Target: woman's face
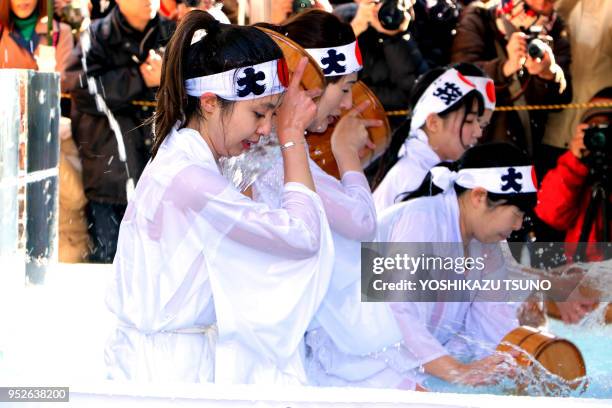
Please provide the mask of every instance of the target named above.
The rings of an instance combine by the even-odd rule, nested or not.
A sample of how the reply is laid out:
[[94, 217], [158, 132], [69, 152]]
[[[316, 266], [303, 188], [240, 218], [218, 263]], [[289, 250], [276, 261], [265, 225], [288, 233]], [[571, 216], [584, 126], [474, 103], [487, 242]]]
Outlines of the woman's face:
[[514, 205], [505, 204], [501, 202], [492, 203], [488, 200], [483, 200], [477, 208], [472, 220], [473, 224], [472, 229], [474, 237], [479, 241], [485, 243], [495, 243], [507, 239], [513, 231], [519, 230], [523, 225], [524, 212]]
[[470, 110], [467, 114], [464, 108], [459, 109], [442, 118], [442, 124], [440, 134], [435, 138], [437, 141], [436, 152], [442, 160], [449, 160], [454, 161], [459, 159], [468, 148], [476, 144], [478, 140], [482, 135], [481, 125], [478, 119], [478, 103], [474, 101]]
[[34, 11], [38, 5], [38, 0], [10, 0], [10, 7], [12, 12], [19, 18], [23, 19], [31, 16]]
[[278, 94], [246, 101], [235, 102], [229, 112], [222, 112], [218, 107], [208, 118], [207, 128], [217, 157], [238, 156], [259, 141], [260, 137], [270, 134], [273, 124], [273, 118], [282, 96]]
[[540, 14], [546, 15], [547, 16], [551, 15], [554, 11], [555, 0], [525, 0], [526, 4], [533, 10]]
[[326, 131], [329, 125], [337, 120], [343, 109], [350, 109], [352, 106], [352, 87], [357, 80], [357, 73], [352, 73], [341, 78], [338, 82], [327, 85], [322, 95], [317, 103], [317, 114], [314, 120], [310, 125], [307, 130], [314, 133], [322, 133]]

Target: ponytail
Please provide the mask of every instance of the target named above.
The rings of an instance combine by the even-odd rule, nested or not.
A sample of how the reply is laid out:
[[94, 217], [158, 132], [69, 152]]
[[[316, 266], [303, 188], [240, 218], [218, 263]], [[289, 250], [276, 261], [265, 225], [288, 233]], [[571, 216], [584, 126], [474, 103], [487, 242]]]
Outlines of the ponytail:
[[[153, 126], [154, 142], [151, 156], [154, 158], [163, 142], [174, 126], [184, 127], [193, 116], [202, 116], [200, 98], [188, 95], [185, 88], [185, 80], [219, 73], [229, 70], [282, 58], [282, 51], [270, 37], [262, 31], [250, 26], [240, 26], [220, 23], [205, 11], [195, 10], [188, 13], [179, 25], [169, 42], [163, 58], [160, 86], [157, 95], [158, 105], [155, 113], [151, 120]], [[217, 97], [222, 113], [227, 113], [234, 102]], [[193, 43], [194, 35], [198, 30], [204, 30], [202, 37], [198, 35]]]
[[153, 125], [154, 142], [152, 152], [154, 158], [160, 146], [177, 122], [184, 124], [193, 113], [201, 114], [199, 99], [187, 95], [184, 84], [185, 79], [183, 65], [187, 51], [191, 46], [191, 42], [195, 32], [201, 29], [207, 30], [207, 35], [212, 35], [219, 24], [210, 14], [202, 11], [193, 11], [188, 13], [180, 24], [169, 42], [164, 54], [160, 84], [157, 94], [157, 109], [152, 119]]

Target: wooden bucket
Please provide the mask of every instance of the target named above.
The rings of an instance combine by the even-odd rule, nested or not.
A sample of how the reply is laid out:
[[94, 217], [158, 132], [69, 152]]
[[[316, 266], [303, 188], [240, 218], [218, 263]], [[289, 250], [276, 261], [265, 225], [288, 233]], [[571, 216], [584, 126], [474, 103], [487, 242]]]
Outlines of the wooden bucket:
[[270, 36], [281, 49], [285, 58], [289, 72], [293, 74], [299, 62], [303, 57], [307, 57], [309, 61], [304, 72], [301, 82], [302, 87], [307, 90], [311, 90], [317, 88], [323, 90], [325, 86], [324, 76], [318, 64], [302, 47], [292, 40], [285, 36], [275, 31], [261, 27], [256, 27]]
[[565, 339], [559, 338], [547, 332], [526, 326], [520, 326], [507, 334], [498, 346], [497, 350], [503, 352], [510, 352], [516, 349], [510, 345], [516, 346], [524, 352], [520, 354], [515, 359], [520, 366], [527, 367], [532, 365], [534, 360], [538, 361], [548, 372], [564, 379], [568, 381], [571, 387], [575, 389], [581, 384], [576, 379], [586, 376], [586, 367], [580, 350], [571, 342]]
[[[366, 119], [377, 119], [383, 121], [383, 126], [368, 128], [370, 138], [376, 146], [374, 150], [365, 147], [360, 153], [362, 167], [366, 167], [384, 153], [390, 143], [391, 128], [384, 108], [379, 100], [363, 82], [359, 81], [352, 87], [353, 101], [353, 106], [356, 106], [369, 99], [370, 105], [360, 116]], [[326, 172], [334, 177], [339, 178], [339, 171], [331, 149], [331, 136], [336, 126], [330, 125], [324, 133], [309, 133], [307, 137], [309, 145], [311, 158]], [[342, 116], [347, 114], [349, 110], [342, 112]]]

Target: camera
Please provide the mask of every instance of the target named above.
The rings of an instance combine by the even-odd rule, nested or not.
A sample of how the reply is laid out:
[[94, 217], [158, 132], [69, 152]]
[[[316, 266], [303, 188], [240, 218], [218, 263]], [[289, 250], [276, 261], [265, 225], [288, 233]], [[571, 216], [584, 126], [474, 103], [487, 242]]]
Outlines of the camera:
[[292, 13], [299, 13], [308, 9], [312, 8], [315, 4], [314, 0], [294, 0], [292, 4]]
[[593, 183], [600, 183], [608, 188], [612, 188], [612, 177], [610, 177], [610, 167], [612, 164], [612, 140], [611, 129], [608, 123], [598, 124], [589, 126], [585, 131], [584, 136], [584, 141], [585, 147], [589, 150], [590, 154], [583, 159], [589, 168], [589, 173]]
[[381, 0], [382, 4], [378, 12], [378, 19], [382, 27], [387, 30], [393, 31], [398, 29], [402, 24], [406, 18], [405, 13], [410, 7], [411, 2], [408, 0]]
[[587, 149], [592, 152], [601, 152], [612, 156], [612, 129], [608, 123], [603, 124], [597, 124], [589, 126], [585, 131], [584, 136], [584, 144]]
[[527, 35], [527, 48], [528, 54], [531, 58], [535, 59], [539, 58], [539, 59], [543, 58], [547, 48], [551, 45], [553, 40], [550, 36], [546, 35], [544, 31], [542, 26], [533, 26], [528, 29], [521, 30]]

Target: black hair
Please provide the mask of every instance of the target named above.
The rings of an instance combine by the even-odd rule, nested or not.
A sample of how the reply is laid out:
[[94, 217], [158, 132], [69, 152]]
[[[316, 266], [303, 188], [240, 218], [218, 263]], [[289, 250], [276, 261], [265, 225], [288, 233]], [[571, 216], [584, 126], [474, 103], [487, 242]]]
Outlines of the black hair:
[[[528, 166], [533, 164], [527, 155], [515, 146], [508, 143], [487, 143], [489, 144], [478, 145], [467, 150], [460, 159], [454, 162], [444, 163], [439, 164], [437, 167], [443, 166], [448, 168], [453, 171], [458, 171], [462, 169], [470, 169], [500, 167], [509, 167]], [[504, 205], [514, 205], [526, 213], [535, 207], [537, 200], [537, 193], [533, 192], [525, 193], [501, 194], [488, 192], [488, 197], [490, 201], [495, 202], [505, 200]], [[443, 191], [432, 182], [432, 173], [428, 172], [424, 180], [417, 190], [405, 194], [401, 201], [405, 201], [416, 198], [427, 196], [435, 196]], [[468, 189], [455, 184], [454, 189], [458, 197]]]
[[[393, 132], [390, 144], [380, 161], [381, 164], [374, 179], [373, 186], [374, 189], [378, 186], [390, 169], [397, 163], [399, 150], [409, 134], [412, 120], [408, 118]], [[416, 81], [411, 91], [409, 98], [409, 106], [411, 111], [413, 111], [421, 97], [432, 83], [449, 69], [448, 67], [436, 67], [422, 74]], [[480, 92], [474, 89], [463, 96], [461, 100], [437, 115], [444, 118], [456, 111], [465, 108], [464, 116], [461, 127], [461, 132], [475, 100], [478, 104], [478, 116], [482, 115], [484, 108], [484, 101]]]
[[467, 76], [484, 77], [488, 78], [488, 76], [482, 69], [475, 65], [471, 63], [465, 62], [459, 62], [452, 65], [451, 67], [455, 69], [463, 75]]
[[[325, 48], [341, 46], [355, 42], [356, 38], [350, 24], [343, 22], [335, 15], [325, 11], [314, 9], [310, 9], [293, 16], [288, 19], [281, 25], [275, 25], [267, 23], [257, 23], [255, 26], [267, 28], [282, 34], [286, 36], [304, 48]], [[341, 76], [325, 77], [326, 83], [336, 83], [343, 77]]]
[[[195, 115], [202, 115], [199, 98], [187, 95], [184, 83], [187, 79], [214, 74], [237, 68], [282, 58], [282, 51], [268, 35], [253, 27], [222, 24], [217, 21], [207, 12], [195, 10], [186, 15], [171, 38], [164, 54], [160, 85], [157, 95], [158, 104], [153, 118], [155, 139], [152, 152], [153, 158], [161, 144], [178, 121], [182, 127]], [[222, 112], [227, 112], [233, 107], [233, 102], [218, 97]], [[191, 44], [194, 33], [201, 29], [206, 30], [206, 34], [201, 40]]]

